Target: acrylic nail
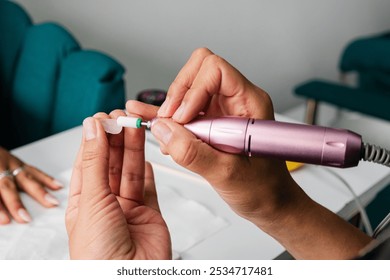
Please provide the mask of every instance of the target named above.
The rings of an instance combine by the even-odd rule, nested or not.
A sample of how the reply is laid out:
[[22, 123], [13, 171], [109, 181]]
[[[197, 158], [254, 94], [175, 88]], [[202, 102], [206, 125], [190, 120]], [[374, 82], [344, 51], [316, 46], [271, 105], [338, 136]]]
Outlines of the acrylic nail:
[[186, 104], [183, 102], [180, 106], [176, 111], [172, 117], [175, 121], [180, 121], [183, 114], [185, 110]]
[[158, 121], [157, 122], [153, 124], [152, 133], [158, 141], [162, 142], [166, 146], [169, 142], [172, 136], [172, 132], [168, 126]]
[[54, 205], [59, 205], [59, 201], [52, 195], [50, 193], [46, 193], [48, 194], [45, 194], [44, 199], [48, 202]]
[[162, 117], [166, 117], [166, 115], [169, 105], [169, 97], [166, 97], [165, 101], [163, 103], [159, 109], [157, 113], [158, 116]]
[[96, 138], [96, 126], [95, 122], [93, 118], [89, 117], [90, 118], [86, 118], [83, 122], [83, 130], [85, 138], [87, 141]]
[[24, 221], [27, 222], [27, 223], [32, 221], [32, 219], [28, 212], [25, 209], [21, 208], [17, 211], [19, 217]]
[[54, 185], [59, 188], [63, 188], [64, 187], [63, 183], [62, 183], [59, 181], [55, 179], [52, 181], [53, 185]]

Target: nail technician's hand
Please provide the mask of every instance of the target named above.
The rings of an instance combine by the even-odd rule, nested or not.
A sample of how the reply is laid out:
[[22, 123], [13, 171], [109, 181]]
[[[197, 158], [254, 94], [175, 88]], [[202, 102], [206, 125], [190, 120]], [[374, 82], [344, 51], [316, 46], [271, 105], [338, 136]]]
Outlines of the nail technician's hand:
[[[137, 103], [129, 100], [126, 107], [128, 112], [141, 115], [145, 118], [151, 118], [156, 115], [163, 118], [173, 118], [174, 121], [167, 119], [159, 119], [152, 128], [152, 132], [161, 143], [161, 148], [163, 152], [170, 155], [179, 164], [203, 176], [219, 193], [226, 202], [239, 214], [249, 219], [255, 217], [271, 215], [275, 214], [269, 206], [269, 201], [283, 201], [292, 190], [284, 185], [291, 184], [292, 180], [283, 162], [279, 161], [251, 158], [227, 154], [216, 150], [201, 141], [177, 123], [186, 123], [196, 117], [202, 112], [206, 116], [219, 116], [230, 115], [263, 119], [274, 119], [273, 110], [271, 101], [267, 93], [247, 80], [242, 74], [227, 62], [207, 49], [197, 49], [179, 73], [169, 89], [166, 100], [157, 113], [157, 107]], [[282, 196], [279, 188], [283, 188]], [[283, 187], [279, 183], [283, 181]]]
[[156, 116], [162, 117], [152, 125], [152, 133], [159, 141], [162, 152], [169, 155], [180, 165], [203, 176], [236, 213], [252, 222], [277, 240], [296, 258], [332, 258], [353, 258], [372, 239], [327, 209], [318, 204], [308, 197], [292, 178], [288, 171], [284, 162], [265, 158], [252, 158], [224, 153], [217, 150], [199, 140], [181, 125], [190, 121], [200, 114], [213, 117], [228, 115], [265, 119], [274, 119], [273, 106], [267, 93], [247, 80], [241, 73], [223, 59], [217, 56], [207, 49], [198, 49], [192, 55], [168, 90], [167, 99], [158, 111], [156, 107], [129, 100], [126, 105], [127, 111], [142, 116], [147, 120]]
[[[145, 164], [144, 151], [145, 132], [141, 129], [125, 129], [120, 134], [107, 136], [97, 118], [108, 118], [106, 114], [99, 114], [92, 118], [87, 118], [83, 124], [83, 138], [81, 148], [73, 170], [70, 189], [69, 203], [66, 215], [66, 225], [69, 238], [70, 257], [74, 259], [171, 259], [171, 249], [169, 232], [159, 210], [152, 168], [150, 164]], [[115, 111], [110, 114], [113, 119], [125, 114], [121, 111]]]
[[26, 223], [30, 222], [32, 218], [24, 206], [19, 195], [20, 190], [25, 192], [45, 207], [53, 207], [59, 204], [58, 200], [53, 195], [48, 192], [46, 188], [53, 190], [57, 190], [62, 188], [62, 184], [48, 175], [34, 167], [23, 162], [8, 151], [1, 147], [0, 148], [0, 225], [2, 225], [10, 223], [12, 218], [19, 223]]

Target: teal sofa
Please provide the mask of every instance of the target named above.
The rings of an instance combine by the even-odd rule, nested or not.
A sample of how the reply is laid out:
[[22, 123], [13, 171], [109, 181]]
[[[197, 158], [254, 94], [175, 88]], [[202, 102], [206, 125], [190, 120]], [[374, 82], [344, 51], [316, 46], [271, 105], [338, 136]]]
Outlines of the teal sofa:
[[83, 119], [99, 111], [108, 112], [117, 108], [124, 108], [125, 102], [124, 67], [112, 57], [99, 51], [81, 49], [80, 45], [70, 32], [59, 24], [50, 22], [34, 24], [31, 18], [21, 6], [13, 2], [0, 0], [0, 145], [11, 149], [54, 134], [81, 124]]
[[295, 87], [294, 91], [295, 95], [308, 99], [307, 115], [306, 119], [308, 123], [315, 123], [315, 115], [316, 105], [320, 102], [331, 104], [338, 107], [362, 113], [367, 115], [386, 120], [390, 120], [390, 111], [388, 107], [390, 103], [390, 32], [384, 32], [384, 33], [367, 36], [354, 39], [346, 46], [341, 55], [339, 63], [339, 69], [342, 77], [349, 73], [355, 73], [357, 77], [357, 85], [352, 87], [347, 85], [343, 82], [332, 82], [322, 79], [311, 79], [302, 83]]

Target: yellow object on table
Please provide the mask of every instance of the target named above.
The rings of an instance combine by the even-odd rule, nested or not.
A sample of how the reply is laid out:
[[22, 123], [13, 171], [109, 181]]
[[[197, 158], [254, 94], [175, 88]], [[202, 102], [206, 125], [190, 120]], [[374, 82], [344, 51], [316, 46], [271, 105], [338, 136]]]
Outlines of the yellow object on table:
[[296, 162], [286, 161], [286, 163], [287, 167], [290, 172], [298, 169], [304, 165], [303, 163]]

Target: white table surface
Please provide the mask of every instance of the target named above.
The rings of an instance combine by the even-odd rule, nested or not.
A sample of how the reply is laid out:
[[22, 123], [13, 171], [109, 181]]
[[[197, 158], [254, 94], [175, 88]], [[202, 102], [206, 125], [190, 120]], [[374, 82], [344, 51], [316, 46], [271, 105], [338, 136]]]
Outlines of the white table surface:
[[[284, 248], [272, 238], [247, 221], [237, 216], [205, 181], [200, 177], [185, 170], [176, 164], [167, 156], [162, 155], [150, 135], [146, 144], [146, 158], [153, 163], [158, 193], [160, 188], [167, 186], [177, 191], [184, 197], [197, 202], [211, 211], [214, 215], [222, 218], [227, 221], [228, 225], [199, 243], [180, 254], [183, 259], [273, 259], [284, 252]], [[21, 225], [14, 222], [10, 225], [0, 227], [0, 259], [63, 259], [68, 257], [67, 244], [67, 237], [64, 224], [64, 215], [66, 207], [68, 187], [54, 194], [62, 202], [58, 208], [45, 209], [26, 195], [22, 194], [22, 198], [33, 218], [31, 225]], [[12, 151], [28, 163], [36, 166], [55, 177], [67, 174], [72, 166], [81, 140], [81, 128], [77, 127], [17, 149]], [[345, 218], [351, 218], [357, 211], [352, 195], [338, 179], [325, 171], [323, 167], [308, 165], [292, 173], [294, 178], [312, 198], [329, 209]], [[331, 169], [343, 177], [351, 185], [363, 204], [367, 204], [375, 195], [379, 191], [390, 182], [390, 169], [378, 165], [362, 162], [357, 168], [343, 169]], [[284, 117], [278, 116], [279, 120], [287, 121]], [[159, 201], [162, 206], [165, 201]]]

